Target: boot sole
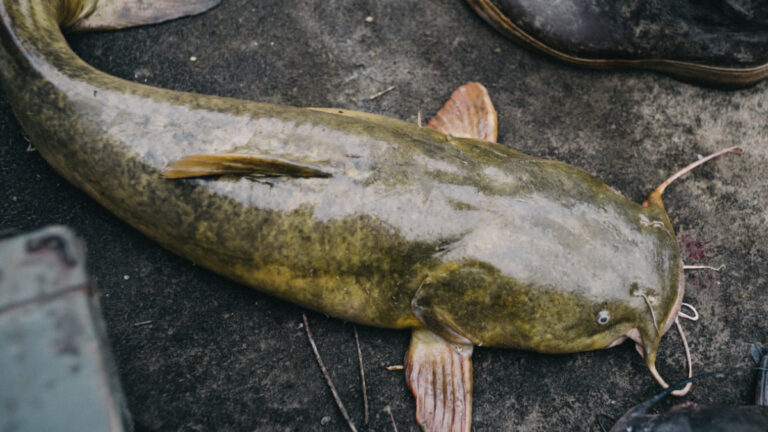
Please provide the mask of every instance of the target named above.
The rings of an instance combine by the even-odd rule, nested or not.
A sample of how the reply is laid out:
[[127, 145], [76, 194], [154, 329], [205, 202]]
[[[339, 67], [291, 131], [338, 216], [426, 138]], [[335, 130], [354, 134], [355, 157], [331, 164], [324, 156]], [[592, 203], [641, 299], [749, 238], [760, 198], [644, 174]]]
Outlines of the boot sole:
[[733, 68], [709, 66], [695, 63], [665, 59], [639, 59], [635, 60], [615, 59], [592, 59], [573, 56], [550, 47], [524, 31], [516, 25], [489, 0], [467, 0], [470, 6], [487, 22], [500, 32], [513, 41], [527, 48], [534, 50], [570, 64], [595, 69], [646, 69], [664, 73], [680, 79], [706, 85], [731, 88], [740, 88], [750, 86], [768, 77], [768, 64], [749, 68]]

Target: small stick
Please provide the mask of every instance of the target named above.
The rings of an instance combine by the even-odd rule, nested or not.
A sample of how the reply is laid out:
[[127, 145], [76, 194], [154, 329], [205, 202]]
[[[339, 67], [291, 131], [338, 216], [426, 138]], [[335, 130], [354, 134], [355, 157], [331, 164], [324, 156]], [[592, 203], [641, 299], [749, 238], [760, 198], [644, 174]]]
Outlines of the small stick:
[[385, 409], [389, 415], [391, 420], [394, 432], [398, 432], [398, 431], [395, 420], [390, 407], [388, 404], [385, 408]]
[[369, 100], [373, 100], [377, 98], [386, 94], [395, 89], [395, 86], [391, 86], [391, 87], [385, 89], [369, 97]]
[[364, 367], [358, 334], [356, 327], [357, 326], [353, 326], [354, 333], [359, 363], [364, 401], [364, 425], [367, 425], [369, 421], [369, 406], [368, 402], [366, 384], [364, 371]]
[[154, 321], [149, 320], [148, 321], [144, 321], [135, 323], [133, 325], [134, 327], [138, 327], [148, 325], [152, 323]]
[[386, 370], [391, 371], [398, 371], [403, 370], [406, 368], [402, 365], [391, 365], [393, 366], [388, 366], [387, 365]]
[[704, 269], [711, 270], [719, 272], [725, 269], [725, 264], [722, 264], [722, 265], [716, 268], [711, 266], [703, 265], [684, 265], [683, 268], [685, 270], [693, 270]]
[[305, 313], [302, 313], [305, 328], [308, 339], [310, 343], [319, 366], [336, 402], [337, 405], [340, 410], [342, 415], [353, 432], [357, 432], [356, 428], [352, 422], [335, 388], [328, 372], [321, 358], [316, 345], [314, 341], [309, 327], [308, 320]]
[[417, 123], [419, 127], [423, 127], [422, 122], [422, 114], [420, 109], [417, 114]]

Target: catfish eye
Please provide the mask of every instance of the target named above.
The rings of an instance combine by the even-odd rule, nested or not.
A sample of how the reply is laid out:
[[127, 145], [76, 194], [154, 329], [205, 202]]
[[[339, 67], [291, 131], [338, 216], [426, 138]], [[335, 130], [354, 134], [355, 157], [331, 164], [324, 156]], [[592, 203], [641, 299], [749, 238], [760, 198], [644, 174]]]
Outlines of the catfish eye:
[[603, 325], [607, 324], [610, 320], [610, 313], [606, 310], [602, 310], [604, 311], [600, 311], [597, 315], [597, 323], [601, 325]]

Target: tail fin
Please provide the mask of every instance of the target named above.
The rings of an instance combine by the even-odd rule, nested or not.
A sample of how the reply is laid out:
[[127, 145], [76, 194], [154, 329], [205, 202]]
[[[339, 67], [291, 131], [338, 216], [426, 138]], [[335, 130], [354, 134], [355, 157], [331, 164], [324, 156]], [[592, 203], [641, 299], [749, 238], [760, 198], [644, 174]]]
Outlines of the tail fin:
[[67, 31], [78, 32], [96, 30], [111, 30], [151, 24], [156, 24], [185, 16], [194, 15], [204, 12], [218, 5], [222, 0], [98, 0], [94, 11], [73, 24]]

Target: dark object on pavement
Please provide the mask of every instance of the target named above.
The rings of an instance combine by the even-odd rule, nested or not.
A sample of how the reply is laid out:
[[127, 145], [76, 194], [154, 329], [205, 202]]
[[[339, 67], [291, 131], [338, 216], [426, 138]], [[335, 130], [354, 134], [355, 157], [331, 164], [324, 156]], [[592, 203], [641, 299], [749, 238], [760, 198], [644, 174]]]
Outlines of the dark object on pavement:
[[677, 405], [667, 412], [662, 414], [648, 414], [647, 411], [670, 392], [667, 390], [636, 406], [621, 418], [611, 430], [611, 432], [761, 432], [768, 430], [768, 400], [765, 393], [768, 388], [768, 374], [765, 370], [768, 366], [768, 354], [763, 353], [762, 358], [759, 363], [760, 370], [756, 392], [755, 405], [743, 406], [722, 406], [714, 405], [710, 406], [700, 405], [690, 402]]
[[125, 431], [133, 429], [106, 340], [104, 326], [98, 304], [89, 291], [84, 262], [84, 247], [67, 228], [51, 227], [31, 233], [0, 241], [0, 361], [0, 430], [17, 432], [32, 431]]
[[768, 3], [764, 0], [715, 0], [700, 2], [690, 0], [644, 1], [567, 0], [554, 2], [531, 0], [468, 0], [469, 4], [490, 24], [516, 42], [569, 63], [599, 69], [626, 68], [640, 68], [664, 72], [681, 79], [712, 85], [739, 87], [751, 85], [768, 76]]

